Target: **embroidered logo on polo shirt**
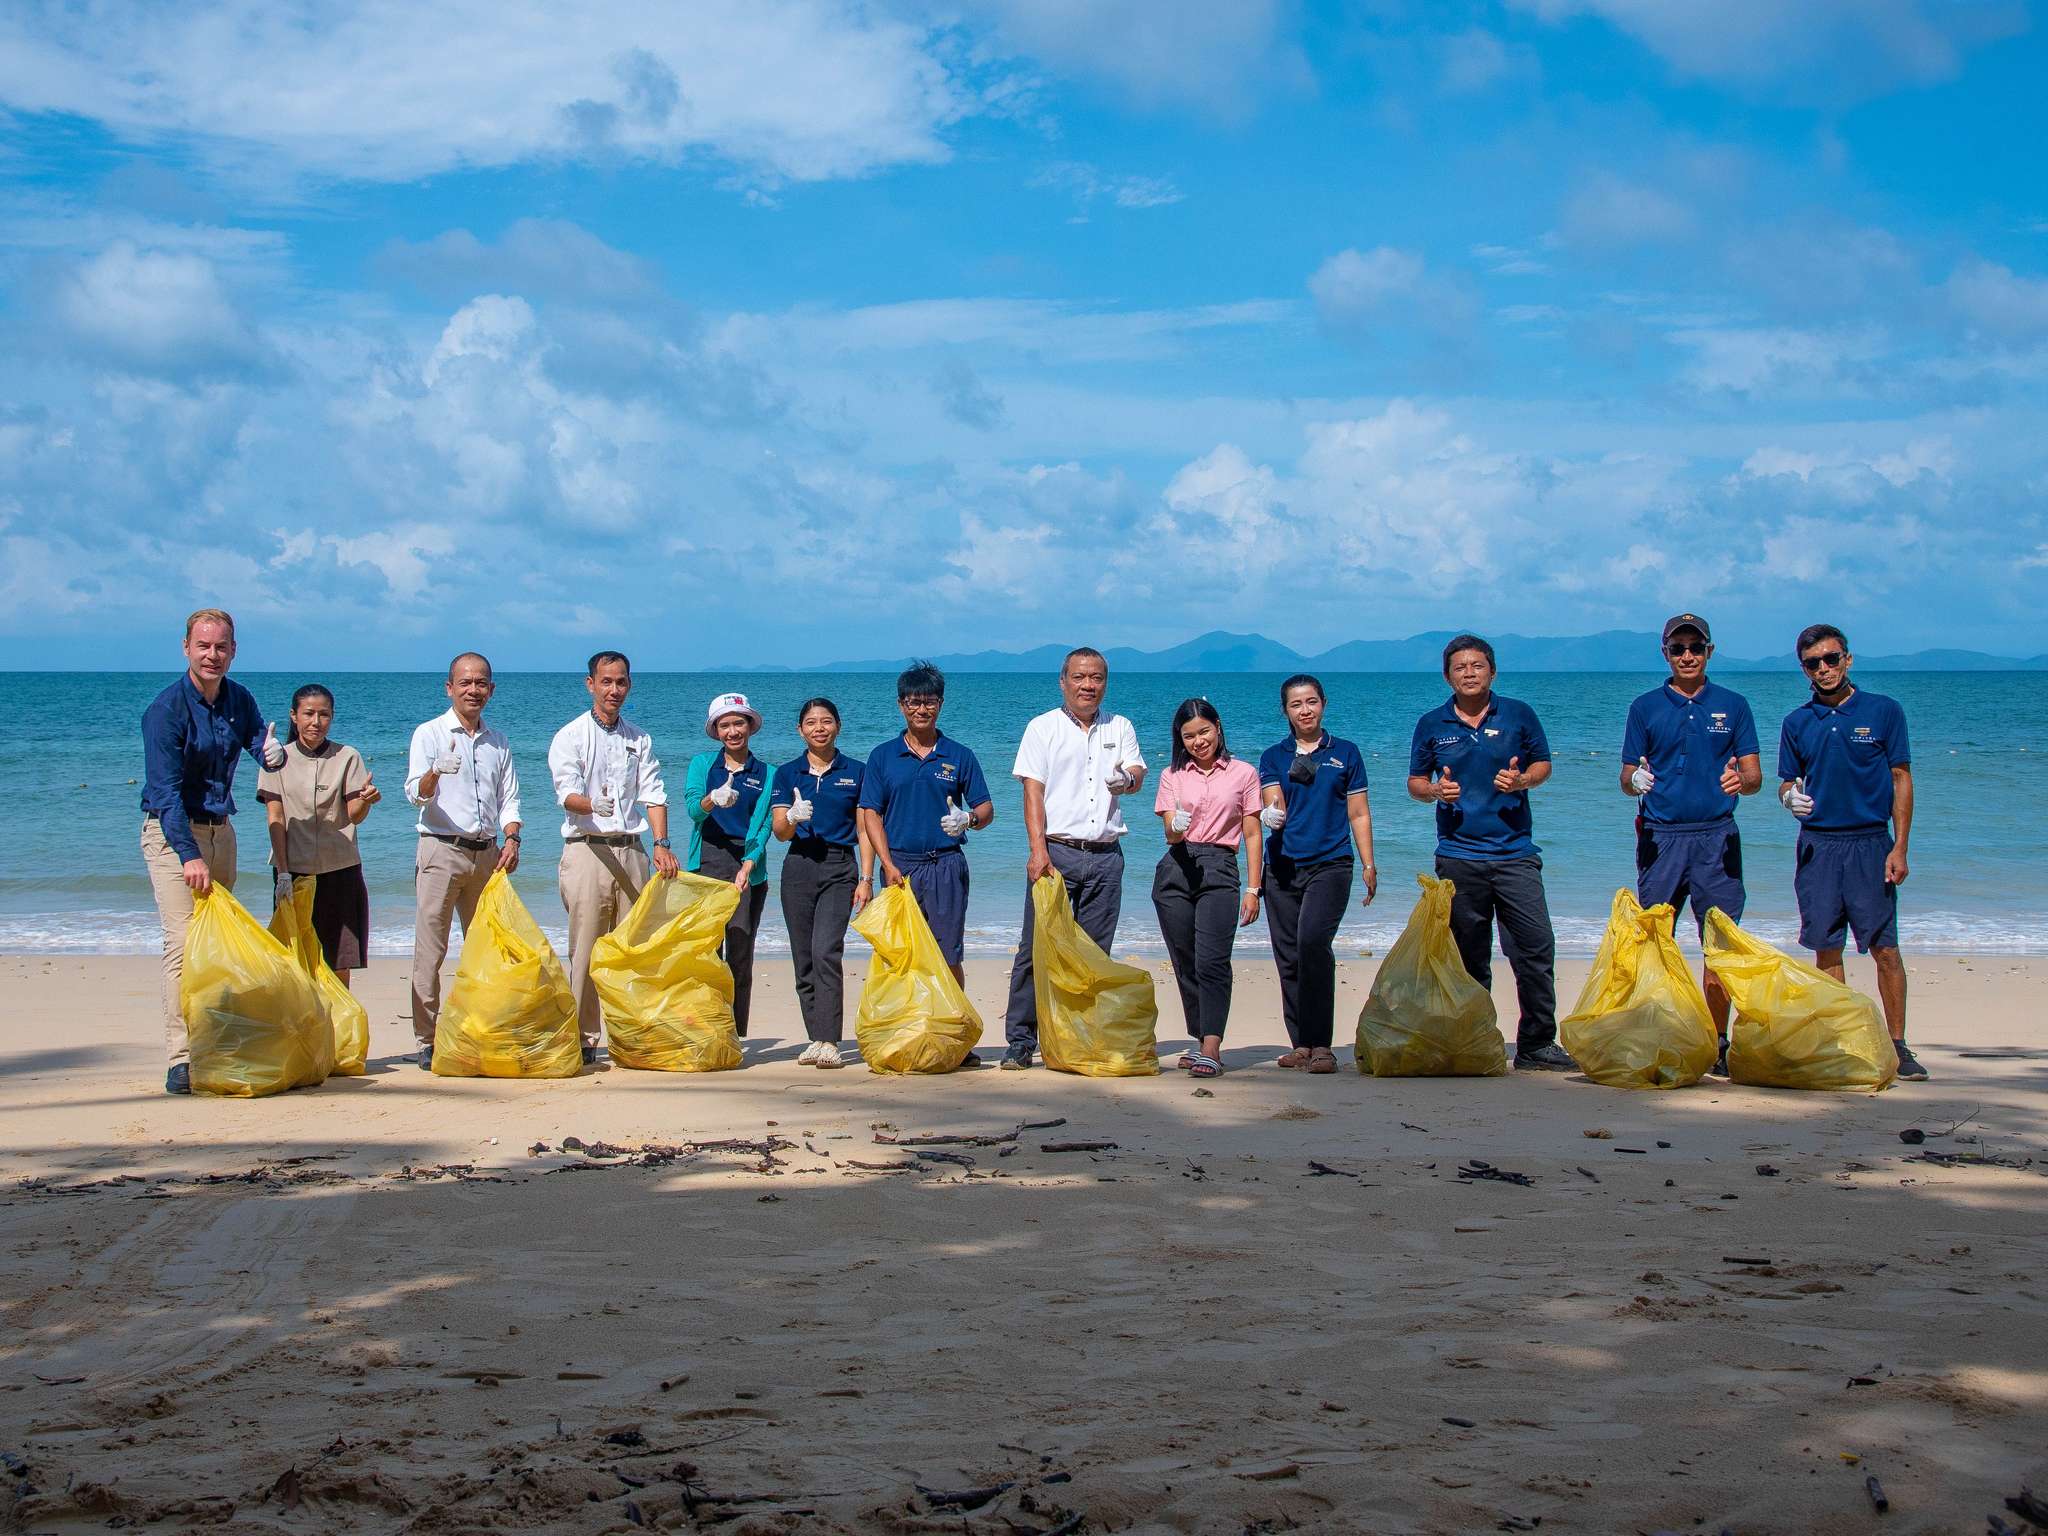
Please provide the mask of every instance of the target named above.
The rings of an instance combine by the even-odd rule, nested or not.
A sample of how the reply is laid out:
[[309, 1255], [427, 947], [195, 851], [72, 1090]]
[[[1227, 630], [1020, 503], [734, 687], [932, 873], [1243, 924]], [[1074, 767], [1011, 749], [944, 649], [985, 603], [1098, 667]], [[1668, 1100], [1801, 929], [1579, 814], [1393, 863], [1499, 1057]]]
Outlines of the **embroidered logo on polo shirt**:
[[952, 782], [956, 776], [955, 766], [950, 762], [941, 762], [935, 772], [935, 777], [944, 782]]
[[1487, 737], [1497, 737], [1500, 733], [1499, 729], [1495, 728], [1485, 728], [1484, 733]]
[[1870, 727], [1866, 725], [1855, 726], [1852, 732], [1852, 738], [1859, 742], [1868, 742], [1872, 740], [1872, 732]]

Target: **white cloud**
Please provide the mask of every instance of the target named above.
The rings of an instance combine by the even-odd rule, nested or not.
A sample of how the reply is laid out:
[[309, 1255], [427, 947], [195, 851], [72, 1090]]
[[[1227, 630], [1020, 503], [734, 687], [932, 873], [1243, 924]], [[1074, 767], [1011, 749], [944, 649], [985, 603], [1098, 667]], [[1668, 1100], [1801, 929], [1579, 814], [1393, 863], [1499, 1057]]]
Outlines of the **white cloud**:
[[112, 366], [140, 373], [185, 377], [250, 368], [263, 362], [263, 346], [231, 301], [210, 259], [194, 253], [145, 250], [126, 240], [117, 240], [97, 255], [71, 268], [57, 280], [50, 317], [87, 353]]
[[668, 160], [707, 152], [766, 176], [804, 180], [864, 174], [880, 167], [945, 159], [942, 129], [976, 107], [970, 90], [934, 57], [926, 30], [846, 0], [696, 0], [688, 6], [645, 6], [626, 0], [592, 0], [570, 16], [540, 0], [453, 0], [430, 6], [403, 0], [361, 0], [343, 7], [310, 0], [197, 0], [166, 7], [79, 7], [56, 0], [24, 0], [0, 12], [0, 101], [17, 111], [76, 113], [133, 136], [196, 136], [223, 160], [277, 158], [287, 167], [345, 179], [404, 180], [457, 168], [592, 154]]
[[1658, 188], [1624, 179], [1609, 172], [1598, 172], [1584, 179], [1564, 204], [1561, 232], [1572, 244], [1589, 247], [1619, 247], [1677, 242], [1692, 236], [1698, 222], [1691, 208], [1677, 197]]
[[1516, 61], [1498, 35], [1475, 27], [1443, 38], [1440, 87], [1446, 94], [1457, 95], [1475, 94], [1487, 90], [1514, 72]]
[[1958, 266], [1945, 283], [1947, 299], [1966, 321], [2004, 342], [2022, 342], [2048, 336], [2048, 279], [2018, 276], [2007, 267], [1979, 259], [1972, 259]]
[[1471, 248], [1472, 257], [1486, 264], [1489, 274], [1499, 276], [1526, 276], [1547, 274], [1551, 269], [1548, 263], [1538, 258], [1525, 248], [1492, 244], [1478, 244]]
[[1911, 439], [1888, 453], [1839, 449], [1826, 451], [1769, 445], [1755, 450], [1742, 463], [1740, 474], [1755, 481], [1787, 476], [1850, 505], [1874, 502], [1888, 488], [1896, 491], [1920, 482], [1935, 489], [1946, 489], [1955, 466], [1953, 443], [1947, 438]]
[[1167, 206], [1183, 201], [1185, 197], [1170, 176], [1113, 175], [1085, 162], [1066, 161], [1050, 165], [1032, 177], [1030, 185], [1069, 193], [1084, 215], [1093, 203], [1105, 199], [1121, 209], [1145, 209]]
[[1469, 340], [1478, 314], [1477, 300], [1461, 280], [1431, 271], [1418, 254], [1385, 245], [1366, 251], [1348, 248], [1327, 259], [1311, 276], [1307, 285], [1321, 322], [1334, 334], [1356, 341], [1381, 340], [1420, 332], [1441, 350], [1437, 361], [1455, 361]]
[[1883, 335], [1869, 328], [1848, 328], [1826, 331], [1786, 327], [1684, 327], [1671, 331], [1670, 340], [1694, 354], [1680, 371], [1681, 380], [1697, 390], [1753, 395], [1809, 391], [1825, 386], [1859, 391], [1867, 386], [1868, 366], [1885, 353]]
[[481, 241], [467, 229], [453, 229], [418, 244], [394, 239], [376, 257], [381, 269], [436, 293], [464, 297], [491, 290], [579, 297], [619, 307], [659, 295], [658, 275], [651, 262], [613, 247], [573, 222], [525, 217], [510, 224], [495, 242]]

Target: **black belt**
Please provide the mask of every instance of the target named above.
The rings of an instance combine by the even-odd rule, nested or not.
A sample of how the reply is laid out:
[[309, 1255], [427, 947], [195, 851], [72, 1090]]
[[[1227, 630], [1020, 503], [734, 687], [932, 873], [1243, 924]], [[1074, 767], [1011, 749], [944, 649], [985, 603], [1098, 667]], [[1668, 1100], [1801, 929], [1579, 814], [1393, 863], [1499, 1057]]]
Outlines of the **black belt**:
[[495, 839], [487, 838], [478, 839], [449, 834], [422, 832], [421, 836], [446, 843], [468, 851], [476, 852], [496, 849], [497, 843]]
[[637, 835], [623, 834], [574, 834], [563, 839], [565, 843], [578, 843], [613, 847], [640, 846], [640, 840]]
[[[187, 818], [188, 824], [215, 826], [226, 824], [230, 818], [202, 813], [188, 813]], [[146, 819], [156, 820], [161, 824], [161, 814], [157, 812], [145, 812]]]
[[1119, 850], [1121, 840], [1115, 839], [1092, 841], [1084, 840], [1062, 835], [1047, 834], [1046, 841], [1093, 854], [1101, 854]]

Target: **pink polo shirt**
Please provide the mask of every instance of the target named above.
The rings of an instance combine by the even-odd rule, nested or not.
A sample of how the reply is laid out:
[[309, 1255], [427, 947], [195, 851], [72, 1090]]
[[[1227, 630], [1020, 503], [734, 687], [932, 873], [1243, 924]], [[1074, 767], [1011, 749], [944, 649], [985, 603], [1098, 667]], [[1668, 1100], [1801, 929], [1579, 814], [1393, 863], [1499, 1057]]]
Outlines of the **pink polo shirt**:
[[1231, 757], [1204, 773], [1193, 767], [1169, 768], [1159, 776], [1154, 809], [1162, 814], [1180, 808], [1190, 813], [1191, 821], [1186, 841], [1237, 848], [1242, 843], [1242, 817], [1259, 812], [1261, 796], [1257, 769], [1250, 763]]

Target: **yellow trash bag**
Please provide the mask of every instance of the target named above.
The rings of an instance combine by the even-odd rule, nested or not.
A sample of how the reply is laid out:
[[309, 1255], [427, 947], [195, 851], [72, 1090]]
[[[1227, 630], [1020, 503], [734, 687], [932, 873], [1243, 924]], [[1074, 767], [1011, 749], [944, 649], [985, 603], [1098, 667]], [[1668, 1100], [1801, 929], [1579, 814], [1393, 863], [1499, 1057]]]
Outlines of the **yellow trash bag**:
[[1064, 879], [1051, 871], [1031, 886], [1034, 913], [1033, 962], [1040, 1053], [1049, 1068], [1097, 1077], [1153, 1075], [1160, 1071], [1155, 1042], [1158, 1018], [1152, 978], [1147, 971], [1113, 960], [1081, 929], [1073, 914]]
[[457, 972], [437, 1023], [432, 1069], [435, 1075], [531, 1078], [575, 1077], [582, 1063], [575, 1002], [562, 964], [501, 869], [488, 880], [461, 949]]
[[859, 1001], [855, 1033], [863, 1059], [877, 1073], [944, 1073], [959, 1068], [979, 1042], [983, 1021], [952, 974], [907, 882], [881, 890], [852, 920], [852, 927], [872, 945], [873, 954]]
[[192, 1091], [199, 1094], [241, 1097], [263, 1096], [322, 1082], [333, 1064], [334, 1037], [314, 982], [290, 951], [257, 922], [225, 886], [216, 883], [197, 897], [185, 944], [181, 1004], [188, 1034]]
[[1380, 967], [1358, 1021], [1354, 1056], [1359, 1072], [1380, 1076], [1491, 1076], [1507, 1074], [1508, 1063], [1491, 994], [1467, 974], [1450, 931], [1450, 911], [1455, 888], [1452, 881], [1418, 873], [1421, 894], [1404, 929]]
[[293, 954], [313, 980], [334, 1038], [334, 1061], [329, 1075], [353, 1076], [365, 1074], [369, 1035], [367, 1009], [349, 990], [326, 961], [311, 919], [316, 876], [295, 877], [291, 902], [275, 909], [268, 931]]
[[1704, 997], [1673, 937], [1674, 907], [1664, 903], [1643, 910], [1633, 892], [1622, 888], [1615, 893], [1609, 923], [1591, 971], [1572, 1013], [1559, 1024], [1561, 1045], [1595, 1083], [1622, 1088], [1681, 1088], [1699, 1080], [1714, 1065], [1718, 1052], [1717, 1036]]
[[1873, 1000], [1748, 934], [1716, 908], [1706, 917], [1705, 948], [1707, 965], [1728, 992], [1734, 1006], [1728, 1060], [1730, 1078], [1737, 1083], [1787, 1088], [1876, 1092], [1889, 1086], [1897, 1074], [1897, 1052]]
[[695, 1073], [739, 1068], [744, 1060], [733, 1013], [734, 983], [730, 969], [717, 953], [727, 924], [741, 896], [731, 882], [683, 872], [672, 878], [650, 878], [617, 929], [598, 938], [592, 948], [591, 977], [602, 1005], [611, 1057], [621, 1067]]

